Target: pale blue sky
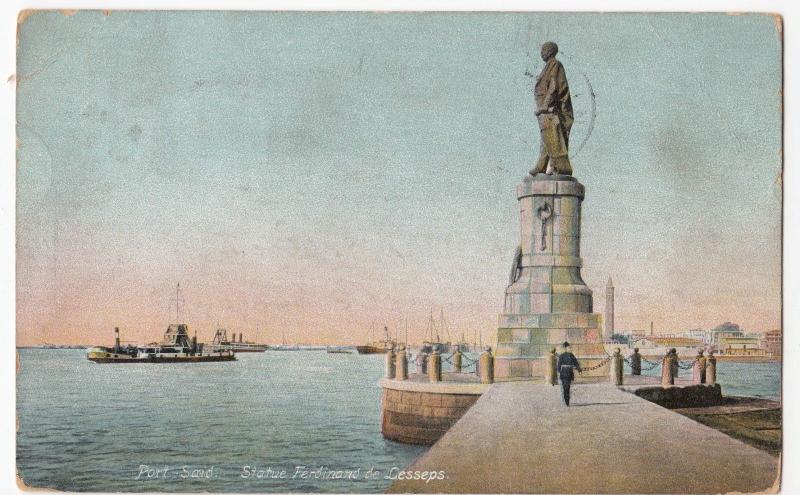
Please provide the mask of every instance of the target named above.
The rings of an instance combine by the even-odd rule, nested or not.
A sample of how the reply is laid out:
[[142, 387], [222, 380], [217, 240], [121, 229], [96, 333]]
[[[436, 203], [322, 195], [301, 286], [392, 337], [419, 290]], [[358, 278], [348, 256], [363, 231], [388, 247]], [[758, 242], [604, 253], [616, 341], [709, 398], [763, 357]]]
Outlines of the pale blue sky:
[[587, 136], [590, 110], [587, 78], [596, 93], [597, 116], [593, 132], [573, 161], [575, 174], [588, 190], [583, 207], [583, 277], [595, 291], [595, 311], [602, 311], [606, 278], [615, 278], [618, 329], [646, 328], [652, 319], [661, 331], [712, 326], [729, 319], [757, 331], [780, 326], [781, 45], [774, 18], [765, 15], [679, 14], [292, 14], [201, 12], [81, 12], [72, 16], [44, 12], [29, 17], [20, 28], [18, 59], [18, 308], [20, 341], [94, 340], [120, 325], [134, 338], [155, 338], [169, 318], [167, 298], [178, 280], [185, 288], [189, 322], [207, 339], [216, 323], [275, 339], [359, 341], [372, 323], [393, 325], [408, 314], [411, 335], [421, 336], [430, 306], [441, 307], [458, 331], [493, 333], [518, 233], [518, 205], [513, 191], [538, 154], [538, 136], [527, 70], [539, 71], [538, 46], [548, 38], [558, 42], [571, 87], [577, 116], [571, 142], [576, 147]]

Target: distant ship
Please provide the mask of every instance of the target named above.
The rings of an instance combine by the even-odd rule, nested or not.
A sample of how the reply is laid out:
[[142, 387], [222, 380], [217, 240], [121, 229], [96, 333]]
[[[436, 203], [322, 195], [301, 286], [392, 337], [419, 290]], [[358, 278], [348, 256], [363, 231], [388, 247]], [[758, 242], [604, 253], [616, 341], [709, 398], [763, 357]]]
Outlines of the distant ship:
[[[161, 343], [152, 343], [144, 345], [129, 345], [122, 347], [120, 339], [119, 328], [115, 328], [115, 343], [113, 347], [98, 346], [89, 348], [87, 352], [87, 359], [97, 363], [179, 363], [219, 361], [232, 361], [236, 359], [233, 351], [226, 349], [205, 348], [203, 343], [198, 344], [196, 336], [190, 339], [188, 325], [181, 323], [169, 324]], [[180, 283], [176, 290], [176, 320], [180, 322]]]
[[[435, 351], [442, 354], [454, 352], [461, 349], [460, 344], [452, 344], [449, 340], [446, 342], [442, 342], [439, 331], [441, 329], [443, 333], [449, 336], [449, 332], [445, 321], [442, 308], [439, 324], [434, 321], [432, 309], [422, 344], [421, 352], [430, 354]], [[466, 345], [464, 349], [466, 350]]]
[[299, 351], [303, 349], [297, 344], [291, 344], [293, 345], [286, 344], [285, 338], [282, 334], [282, 343], [279, 345], [271, 346], [269, 350], [278, 351]]
[[119, 328], [115, 328], [115, 345], [111, 347], [98, 346], [89, 348], [87, 352], [87, 359], [97, 363], [176, 363], [226, 361], [232, 361], [236, 359], [234, 353], [229, 350], [212, 350], [204, 349], [204, 344], [198, 344], [196, 337], [189, 338], [187, 324], [170, 324], [165, 332], [163, 342], [143, 345], [128, 345], [124, 347], [120, 344]]
[[332, 347], [330, 346], [326, 348], [326, 352], [330, 354], [351, 354], [352, 352], [353, 351], [349, 348], [343, 347]]
[[237, 342], [235, 331], [232, 335], [230, 341], [227, 336], [227, 330], [222, 328], [218, 328], [211, 344], [211, 348], [214, 350], [231, 350], [237, 353], [248, 352], [263, 352], [270, 348], [270, 346], [266, 344], [259, 344], [251, 342], [245, 342], [243, 339], [243, 334], [239, 332], [239, 338]]
[[382, 341], [374, 342], [370, 342], [365, 345], [356, 346], [356, 349], [359, 354], [373, 354], [386, 353], [393, 349], [395, 342], [389, 338], [388, 327], [384, 326], [384, 338]]

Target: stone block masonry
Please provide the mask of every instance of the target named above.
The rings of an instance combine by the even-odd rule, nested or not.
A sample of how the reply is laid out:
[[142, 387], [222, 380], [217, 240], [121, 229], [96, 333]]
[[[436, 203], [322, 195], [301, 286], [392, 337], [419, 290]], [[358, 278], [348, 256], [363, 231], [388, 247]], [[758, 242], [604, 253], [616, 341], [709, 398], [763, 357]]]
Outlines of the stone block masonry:
[[[505, 292], [504, 310], [498, 321], [498, 338], [495, 356], [495, 380], [544, 377], [544, 357], [554, 348], [558, 348], [565, 341], [569, 341], [573, 352], [585, 367], [590, 368], [603, 361], [606, 355], [602, 342], [603, 317], [593, 313], [592, 291], [582, 279], [580, 272], [583, 262], [580, 256], [581, 206], [585, 192], [584, 186], [571, 176], [538, 174], [527, 176], [517, 188], [517, 195], [520, 205], [520, 256], [511, 281]], [[587, 372], [587, 375], [608, 375], [606, 366]]]
[[407, 381], [402, 383], [392, 380], [381, 380], [382, 394], [382, 433], [385, 438], [403, 443], [426, 445], [432, 445], [456, 423], [478, 399], [487, 387], [479, 384], [449, 383], [441, 382], [436, 384]]

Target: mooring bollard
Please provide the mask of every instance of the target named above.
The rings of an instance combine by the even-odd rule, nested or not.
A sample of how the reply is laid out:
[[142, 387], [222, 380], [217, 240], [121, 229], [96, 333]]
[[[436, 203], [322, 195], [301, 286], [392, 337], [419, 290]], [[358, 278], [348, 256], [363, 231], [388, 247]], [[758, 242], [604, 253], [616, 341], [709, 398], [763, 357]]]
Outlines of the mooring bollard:
[[705, 372], [706, 374], [706, 359], [703, 354], [703, 349], [699, 350], [694, 363], [693, 362], [692, 376], [694, 384], [704, 384], [706, 381]]
[[461, 373], [462, 369], [462, 354], [458, 348], [455, 353], [452, 356], [452, 362], [453, 368], [455, 373]]
[[395, 363], [396, 357], [394, 351], [394, 349], [390, 349], [386, 354], [385, 367], [385, 376], [387, 379], [391, 379], [395, 378]]
[[556, 368], [557, 362], [556, 353], [556, 349], [552, 348], [546, 357], [546, 366], [545, 375], [546, 383], [555, 386], [557, 383], [557, 372]]
[[396, 365], [395, 374], [397, 380], [408, 380], [408, 365], [406, 352], [404, 347], [401, 347], [399, 351], [396, 356]]
[[716, 381], [716, 359], [714, 356], [713, 351], [709, 351], [709, 355], [706, 361], [705, 375], [706, 377], [705, 383], [708, 385], [715, 385]]
[[611, 384], [618, 386], [623, 385], [623, 361], [620, 349], [616, 348], [612, 356], [611, 355], [610, 364], [610, 380]]
[[494, 359], [490, 349], [482, 353], [479, 360], [480, 369], [481, 383], [488, 384], [493, 383], [493, 364]]
[[436, 350], [430, 355], [430, 361], [428, 371], [429, 381], [433, 383], [441, 381], [441, 357], [440, 353]]
[[662, 360], [662, 370], [661, 379], [662, 386], [667, 386], [674, 385], [673, 364], [673, 354], [669, 351]]
[[634, 353], [630, 357], [630, 363], [632, 375], [641, 375], [641, 356], [638, 348], [634, 348]]

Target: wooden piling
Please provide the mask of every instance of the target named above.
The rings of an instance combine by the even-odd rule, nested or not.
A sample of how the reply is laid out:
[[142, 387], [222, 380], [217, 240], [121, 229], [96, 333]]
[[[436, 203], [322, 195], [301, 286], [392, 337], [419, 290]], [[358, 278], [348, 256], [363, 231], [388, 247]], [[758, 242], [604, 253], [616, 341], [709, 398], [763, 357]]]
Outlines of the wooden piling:
[[405, 348], [401, 348], [396, 356], [395, 377], [398, 380], [408, 380], [408, 368], [407, 357], [406, 353]]
[[494, 359], [492, 354], [490, 350], [488, 350], [481, 354], [479, 363], [480, 367], [481, 379], [481, 383], [488, 384], [493, 383], [494, 375]]
[[706, 361], [705, 375], [706, 379], [705, 381], [706, 385], [716, 385], [716, 359], [713, 354], [713, 351], [709, 351], [709, 355]]
[[557, 366], [556, 349], [552, 348], [546, 357], [546, 377], [546, 383], [555, 386], [557, 383]]
[[385, 368], [385, 377], [389, 379], [395, 378], [396, 370], [395, 372], [396, 357], [393, 349], [391, 349], [386, 353]]
[[461, 373], [462, 371], [462, 354], [458, 348], [453, 355], [452, 358], [452, 362], [453, 368], [455, 373]]
[[429, 381], [432, 383], [441, 382], [441, 357], [440, 353], [436, 350], [435, 350], [430, 356], [428, 369], [428, 373]]
[[611, 357], [610, 362], [610, 380], [611, 384], [618, 386], [623, 385], [623, 361], [620, 350], [621, 349], [617, 348]]

